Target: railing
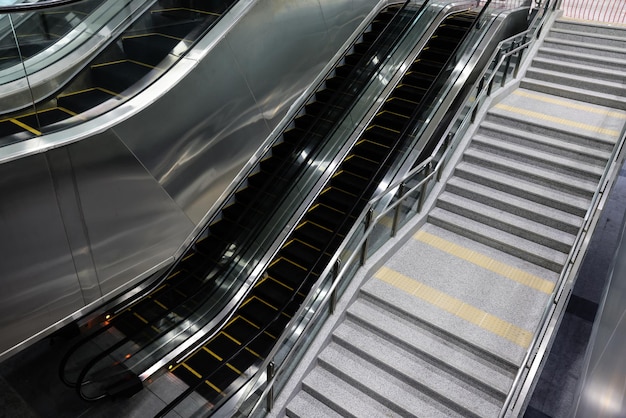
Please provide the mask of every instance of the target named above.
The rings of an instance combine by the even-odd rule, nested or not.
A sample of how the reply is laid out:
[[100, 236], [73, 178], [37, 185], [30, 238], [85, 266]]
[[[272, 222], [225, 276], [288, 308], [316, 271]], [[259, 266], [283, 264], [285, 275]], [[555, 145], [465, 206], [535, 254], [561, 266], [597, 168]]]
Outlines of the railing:
[[[504, 86], [511, 75], [515, 76], [523, 62], [524, 52], [531, 47], [539, 36], [545, 22], [554, 10], [556, 3], [545, 2], [540, 7], [529, 29], [500, 43], [482, 77], [474, 86], [474, 92], [460, 108], [449, 133], [439, 141], [428, 158], [370, 201], [316, 283], [312, 288], [317, 289], [304, 300], [289, 326], [258, 370], [265, 370], [262, 383], [253, 398], [245, 398], [238, 411], [239, 416], [254, 414], [265, 401], [267, 410], [272, 410], [274, 391], [285, 384], [289, 369], [297, 362], [293, 361], [297, 356], [301, 356], [309, 341], [328, 315], [333, 313], [339, 299], [362, 264], [403, 226], [417, 215], [423, 215], [425, 199], [441, 177], [443, 170], [469, 127], [474, 121], [481, 104], [497, 89]], [[515, 391], [520, 382], [518, 377], [511, 393]], [[512, 396], [510, 394], [503, 411], [507, 408]], [[386, 204], [381, 209], [381, 202]]]
[[577, 19], [610, 23], [626, 24], [626, 0], [563, 0], [562, 7], [565, 16], [571, 18]]

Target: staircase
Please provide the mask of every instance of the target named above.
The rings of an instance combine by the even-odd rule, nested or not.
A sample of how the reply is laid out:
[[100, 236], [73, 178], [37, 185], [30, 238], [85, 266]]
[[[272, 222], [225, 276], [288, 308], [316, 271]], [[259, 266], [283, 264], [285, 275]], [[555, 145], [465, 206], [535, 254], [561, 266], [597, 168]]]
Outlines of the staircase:
[[433, 417], [496, 417], [499, 413], [568, 256], [606, 165], [626, 120], [626, 30], [557, 20], [540, 48], [518, 89], [488, 111], [422, 228], [367, 281], [345, 313], [283, 412], [290, 417], [337, 417], [408, 416]]

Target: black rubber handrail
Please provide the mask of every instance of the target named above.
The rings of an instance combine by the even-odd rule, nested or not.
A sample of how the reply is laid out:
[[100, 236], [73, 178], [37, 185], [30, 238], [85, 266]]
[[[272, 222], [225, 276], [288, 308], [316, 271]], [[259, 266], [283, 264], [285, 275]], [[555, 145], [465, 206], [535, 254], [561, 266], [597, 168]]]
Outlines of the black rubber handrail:
[[45, 0], [34, 3], [21, 3], [17, 4], [0, 6], [0, 14], [5, 14], [16, 13], [49, 9], [82, 2], [91, 1], [89, 0]]
[[[437, 93], [436, 85], [441, 75], [449, 65], [451, 60], [455, 55], [459, 47], [466, 39], [482, 16], [483, 12], [487, 9], [492, 0], [488, 0], [476, 17], [474, 21], [465, 34], [440, 71], [419, 105], [412, 114], [410, 120], [401, 133], [393, 146], [368, 183], [364, 190], [371, 190], [377, 180], [378, 176], [382, 174], [384, 169], [398, 150], [398, 148], [406, 139], [414, 128], [413, 124], [417, 121], [419, 116], [425, 109], [429, 101], [427, 100]], [[351, 216], [346, 216], [339, 227], [335, 229], [334, 233], [322, 251], [320, 251], [320, 255], [298, 287], [293, 293], [290, 299], [282, 305], [273, 319], [255, 333], [254, 337], [250, 339], [252, 341], [264, 333], [273, 325], [283, 312], [293, 301], [295, 297], [301, 290], [303, 285], [307, 283], [312, 274], [325, 257], [330, 246], [337, 237], [339, 233], [346, 225]], [[217, 371], [224, 366], [220, 366], [210, 374], [202, 379], [194, 386], [190, 387], [181, 394], [155, 415], [155, 417], [162, 417], [173, 410], [177, 405], [194, 392], [207, 380], [210, 380]], [[222, 364], [226, 364], [240, 354], [248, 346], [242, 346], [229, 356], [228, 360], [222, 361]], [[355, 203], [347, 214], [353, 212], [357, 209], [361, 199], [355, 199]], [[213, 406], [213, 409], [219, 408], [220, 404], [226, 401], [228, 397], [224, 397], [220, 402]]]
[[[355, 90], [355, 85], [359, 82], [365, 83], [369, 78], [364, 75], [359, 73], [362, 67], [370, 63], [373, 55], [370, 51], [373, 51], [381, 47], [381, 43], [385, 40], [384, 36], [389, 27], [409, 3], [411, 1], [407, 0], [403, 6], [384, 28], [365, 54], [363, 54], [363, 59], [368, 61], [364, 63], [359, 62], [353, 69], [342, 86], [338, 91]], [[80, 396], [86, 400], [97, 400], [95, 399], [89, 399], [84, 397], [80, 390], [84, 383], [80, 381], [87, 375], [90, 368], [98, 362], [105, 353], [101, 353], [88, 362], [79, 375], [77, 382], [69, 382], [64, 375], [67, 364], [73, 354], [82, 346], [105, 331], [99, 329], [83, 338], [68, 351], [62, 360], [59, 368], [59, 372], [63, 381], [70, 386], [76, 387]], [[142, 299], [145, 295], [150, 293], [154, 288], [164, 282], [161, 280], [151, 286], [147, 292], [143, 292], [132, 298], [131, 301], [126, 301], [124, 306], [130, 306]], [[280, 172], [289, 166], [293, 165], [293, 161], [286, 159], [280, 167], [280, 169], [275, 171], [272, 175], [271, 180]], [[321, 112], [318, 116], [316, 121], [320, 119], [325, 115], [332, 111], [332, 107], [340, 100], [333, 100], [327, 104], [325, 109], [329, 110], [327, 113]], [[317, 124], [315, 123], [308, 129], [307, 134], [303, 135], [299, 143], [307, 140]], [[429, 1], [425, 1], [418, 11], [408, 20], [409, 24], [414, 17], [419, 15]], [[250, 242], [235, 255], [233, 257], [240, 255], [242, 251], [246, 251], [255, 242]], [[268, 181], [264, 188], [259, 189], [259, 194], [265, 193], [270, 185], [273, 181]], [[230, 266], [227, 263], [214, 277], [228, 273], [224, 271]], [[370, 72], [372, 74], [382, 65], [383, 59], [380, 62], [374, 65]], [[176, 268], [177, 264], [176, 262], [164, 275], [165, 279]], [[254, 206], [247, 206], [238, 220], [245, 214], [252, 210]], [[204, 232], [209, 228], [210, 221], [201, 232], [196, 236], [202, 236]], [[109, 350], [115, 350], [120, 342], [118, 342], [104, 352], [109, 352]], [[402, 32], [393, 39], [399, 38], [404, 32], [408, 24], [402, 28]], [[263, 225], [260, 222], [256, 229], [260, 229]], [[202, 302], [197, 306], [196, 310], [202, 306]], [[348, 112], [350, 108], [349, 106], [344, 113]], [[309, 159], [315, 154], [312, 152]], [[325, 141], [320, 141], [320, 146]], [[190, 249], [195, 243], [195, 242], [190, 245]], [[147, 327], [151, 324], [146, 324], [145, 327]], [[251, 234], [251, 236], [256, 236], [256, 234]], [[110, 327], [106, 325], [106, 330]], [[201, 251], [195, 250], [201, 254]], [[393, 47], [393, 43], [389, 48]], [[129, 335], [128, 339], [132, 339]], [[189, 250], [184, 253], [187, 254]]]

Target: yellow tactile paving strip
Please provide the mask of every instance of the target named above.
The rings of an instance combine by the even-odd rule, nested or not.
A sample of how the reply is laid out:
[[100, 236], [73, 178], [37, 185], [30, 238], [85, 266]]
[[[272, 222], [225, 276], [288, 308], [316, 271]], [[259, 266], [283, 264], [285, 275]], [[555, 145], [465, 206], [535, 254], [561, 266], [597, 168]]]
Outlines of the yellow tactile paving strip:
[[546, 96], [525, 91], [517, 89], [512, 93], [515, 95], [540, 101], [546, 103], [554, 104], [560, 106], [573, 109], [580, 110], [590, 113], [598, 114], [620, 119], [626, 119], [626, 112], [615, 111], [615, 110], [602, 109], [586, 105], [574, 103], [559, 98]]
[[523, 348], [528, 348], [532, 340], [533, 335], [530, 331], [526, 330], [479, 309], [409, 277], [405, 276], [386, 267], [382, 267], [373, 277], [409, 294], [423, 300], [473, 324], [494, 334], [506, 339]]
[[503, 103], [499, 103], [494, 107], [496, 108], [510, 112], [515, 113], [534, 118], [572, 127], [578, 129], [591, 132], [598, 133], [613, 137], [617, 139], [619, 133], [617, 130], [609, 129], [587, 124], [580, 122], [563, 118], [553, 116], [509, 105]]
[[517, 268], [491, 258], [473, 250], [466, 248], [427, 232], [423, 231], [418, 231], [414, 236], [415, 239], [447, 253], [488, 270], [513, 281], [547, 294], [551, 294], [554, 289], [554, 283]]

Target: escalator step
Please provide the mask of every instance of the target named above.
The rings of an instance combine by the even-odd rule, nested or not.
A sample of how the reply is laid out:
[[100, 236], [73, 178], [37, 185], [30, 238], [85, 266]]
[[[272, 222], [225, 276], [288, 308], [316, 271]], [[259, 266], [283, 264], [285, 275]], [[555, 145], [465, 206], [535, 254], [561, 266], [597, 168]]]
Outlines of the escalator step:
[[240, 225], [236, 224], [231, 221], [227, 219], [221, 219], [220, 221], [216, 222], [209, 227], [210, 233], [220, 238], [224, 242], [236, 243], [239, 239], [242, 234], [246, 229]]
[[393, 113], [387, 110], [383, 110], [376, 115], [374, 122], [379, 126], [401, 133], [407, 125], [410, 119], [406, 116], [399, 114]]
[[237, 316], [224, 328], [224, 332], [242, 345], [246, 345], [260, 330], [257, 326], [241, 316]]
[[153, 68], [148, 65], [128, 60], [123, 60], [119, 61], [97, 64], [92, 66], [92, 73], [95, 85], [116, 93], [121, 93], [150, 72]]
[[354, 95], [350, 93], [335, 90], [328, 88], [315, 92], [315, 96], [318, 101], [325, 103], [331, 102], [337, 104], [339, 107], [338, 103], [349, 103], [353, 101]]
[[426, 91], [423, 89], [404, 84], [400, 84], [395, 88], [393, 92], [393, 96], [397, 97], [414, 102], [419, 103], [423, 97]]
[[267, 270], [267, 274], [272, 278], [284, 285], [289, 287], [292, 289], [297, 289], [304, 279], [307, 274], [307, 270], [306, 269], [291, 262], [283, 258], [278, 258]]
[[272, 155], [277, 157], [281, 159], [286, 159], [292, 157], [296, 149], [295, 145], [289, 142], [281, 142], [271, 147]]
[[205, 379], [221, 365], [221, 361], [219, 360], [205, 349], [201, 348], [185, 359], [184, 363], [200, 374]]
[[246, 299], [246, 300], [238, 310], [239, 314], [247, 318], [254, 318], [254, 322], [261, 327], [263, 327], [271, 322], [279, 315], [279, 311], [271, 308], [262, 300], [257, 297], [251, 296]]
[[153, 10], [150, 17], [151, 21], [149, 25], [153, 30], [165, 35], [175, 37], [181, 39], [187, 37], [198, 25], [198, 15], [178, 13], [172, 13], [172, 11], [167, 9], [162, 9], [160, 10]]
[[65, 108], [79, 114], [91, 109], [96, 106], [108, 100], [116, 97], [115, 93], [98, 88], [90, 88], [85, 90], [61, 95], [57, 97], [57, 103], [59, 107]]
[[431, 47], [427, 45], [418, 57], [418, 59], [440, 64], [440, 69], [444, 65], [450, 56], [450, 55], [447, 51]]
[[[308, 132], [305, 130], [296, 128], [292, 128], [287, 131], [283, 134], [283, 138], [285, 142], [291, 143], [295, 145], [300, 145], [304, 140], [307, 143], [313, 141], [317, 142], [323, 137], [317, 133], [313, 132]], [[326, 104], [316, 102], [325, 107], [328, 105]]]
[[319, 198], [319, 202], [323, 204], [331, 207], [345, 214], [352, 210], [352, 209], [356, 204], [358, 200], [355, 196], [344, 191], [334, 188], [328, 188], [321, 194]]
[[[276, 281], [270, 278], [265, 278], [253, 288], [251, 295], [255, 296], [265, 303], [258, 305], [257, 307], [262, 310], [268, 311], [274, 314], [281, 311], [293, 295], [293, 291]], [[252, 318], [256, 319], [257, 315], [249, 316], [249, 319], [258, 325], [264, 325], [263, 321], [258, 322]]]
[[263, 333], [259, 335], [247, 345], [247, 348], [262, 358], [265, 358], [270, 351], [276, 339], [266, 333]]
[[[25, 130], [25, 129], [9, 120], [0, 121], [0, 138], [20, 133], [23, 133], [22, 136], [27, 137], [32, 137], [33, 134]], [[0, 140], [0, 145], [5, 145], [4, 141]], [[8, 144], [10, 142], [7, 140]], [[15, 139], [16, 141], [19, 139]]]
[[245, 349], [242, 350], [227, 362], [242, 373], [245, 373], [253, 364], [262, 362], [259, 358], [249, 351]]
[[296, 118], [294, 121], [295, 127], [306, 131], [321, 132], [326, 133], [334, 126], [334, 122], [323, 118], [306, 114]]
[[227, 359], [235, 352], [241, 348], [241, 346], [231, 338], [224, 333], [221, 332], [205, 345], [205, 347], [222, 359]]
[[419, 74], [414, 72], [407, 73], [402, 79], [402, 84], [406, 84], [420, 89], [426, 90], [432, 85], [433, 79], [432, 77], [424, 76], [423, 74]]
[[[358, 155], [369, 160], [376, 161], [382, 161], [386, 157], [389, 152], [389, 146], [385, 145], [365, 139], [361, 139], [355, 146], [352, 151], [352, 154]], [[369, 176], [359, 176], [362, 178], [369, 178]]]
[[397, 140], [399, 132], [394, 130], [389, 129], [381, 124], [381, 125], [376, 124], [378, 121], [378, 117], [376, 117], [370, 126], [366, 130], [363, 136], [372, 142], [387, 146], [393, 143]]
[[304, 241], [320, 250], [333, 238], [333, 231], [307, 220], [299, 225], [293, 233], [294, 238]]
[[[46, 127], [53, 124], [67, 119], [73, 115], [67, 111], [59, 108], [52, 108], [50, 109], [41, 110], [36, 114], [31, 114], [26, 116], [22, 116], [17, 119], [21, 122], [27, 125], [40, 130], [44, 132]], [[42, 128], [35, 128], [40, 125]]]
[[414, 110], [416, 109], [417, 105], [416, 103], [402, 99], [398, 97], [392, 97], [386, 101], [383, 108], [392, 112], [404, 115], [411, 115]]
[[262, 189], [260, 189], [250, 186], [248, 186], [236, 192], [235, 196], [237, 201], [246, 206], [248, 206], [259, 212], [264, 213], [275, 207], [276, 196], [268, 193]]
[[123, 48], [129, 59], [150, 65], [155, 66], [161, 62], [183, 39], [158, 33], [149, 33], [123, 37], [122, 40]]
[[448, 37], [443, 35], [443, 34], [438, 34], [432, 37], [428, 42], [429, 47], [440, 50], [447, 51], [451, 54], [458, 45], [459, 41], [456, 37]]
[[312, 270], [314, 266], [324, 264], [324, 266], [329, 257], [312, 247], [304, 243], [297, 240], [292, 240], [285, 245], [280, 251], [280, 255], [289, 260], [309, 270]]
[[332, 178], [330, 183], [332, 187], [337, 188], [350, 193], [358, 197], [365, 189], [369, 183], [369, 179], [364, 178], [344, 170], [340, 170]]
[[357, 175], [368, 178], [372, 176], [377, 170], [378, 166], [371, 161], [360, 156], [352, 154], [341, 164], [346, 170], [351, 172]]

